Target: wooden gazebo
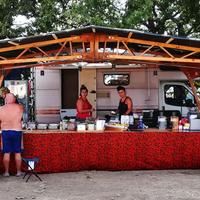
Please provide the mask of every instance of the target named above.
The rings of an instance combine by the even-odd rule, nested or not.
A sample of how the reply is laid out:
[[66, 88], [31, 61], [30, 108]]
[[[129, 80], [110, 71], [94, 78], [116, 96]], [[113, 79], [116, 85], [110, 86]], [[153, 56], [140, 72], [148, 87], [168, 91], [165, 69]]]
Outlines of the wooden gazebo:
[[6, 74], [11, 70], [15, 68], [34, 67], [41, 66], [45, 67], [50, 66], [55, 66], [60, 64], [69, 63], [85, 62], [90, 63], [103, 63], [107, 62], [112, 63], [114, 67], [117, 64], [145, 64], [146, 67], [159, 67], [163, 65], [169, 67], [178, 67], [187, 76], [193, 91], [199, 111], [200, 109], [200, 102], [196, 93], [196, 89], [193, 82], [193, 79], [200, 76], [200, 40], [168, 36], [141, 32], [130, 29], [109, 28], [97, 26], [89, 26], [87, 27], [71, 30], [42, 34], [37, 36], [11, 39], [5, 39], [0, 41], [0, 65], [1, 69], [0, 78], [0, 83], [1, 85]]

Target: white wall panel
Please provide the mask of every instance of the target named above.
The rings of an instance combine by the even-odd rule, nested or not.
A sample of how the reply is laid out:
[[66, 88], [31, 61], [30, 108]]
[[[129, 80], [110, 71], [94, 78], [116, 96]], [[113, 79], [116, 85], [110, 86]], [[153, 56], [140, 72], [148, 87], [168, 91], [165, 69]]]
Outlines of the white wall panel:
[[[61, 82], [61, 75], [60, 70], [47, 70], [37, 69], [36, 72], [36, 89], [51, 89], [60, 90]], [[42, 70], [43, 72], [44, 70], [44, 74], [43, 76], [40, 74]]]
[[61, 95], [59, 90], [37, 90], [36, 101], [36, 107], [37, 109], [41, 108], [45, 109], [46, 108], [56, 108], [60, 109], [61, 107]]

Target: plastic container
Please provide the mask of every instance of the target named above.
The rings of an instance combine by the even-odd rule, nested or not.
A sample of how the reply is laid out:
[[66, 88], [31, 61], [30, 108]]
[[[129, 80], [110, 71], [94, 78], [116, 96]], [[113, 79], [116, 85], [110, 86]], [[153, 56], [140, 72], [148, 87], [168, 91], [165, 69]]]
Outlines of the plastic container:
[[165, 116], [158, 116], [158, 124], [159, 130], [166, 130], [167, 126], [167, 120]]
[[67, 130], [68, 126], [68, 121], [66, 120], [62, 120], [62, 128], [63, 130]]
[[78, 124], [77, 125], [77, 131], [86, 131], [86, 124], [82, 123]]
[[129, 124], [132, 125], [134, 124], [134, 119], [133, 115], [130, 115], [129, 118]]
[[96, 126], [92, 123], [88, 124], [87, 125], [87, 130], [90, 131], [94, 131], [95, 127]]
[[76, 123], [74, 122], [69, 122], [67, 128], [68, 131], [75, 131], [76, 129]]
[[96, 120], [96, 130], [101, 131], [103, 131], [104, 130], [105, 120]]
[[121, 124], [125, 124], [128, 125], [129, 123], [129, 115], [121, 115]]

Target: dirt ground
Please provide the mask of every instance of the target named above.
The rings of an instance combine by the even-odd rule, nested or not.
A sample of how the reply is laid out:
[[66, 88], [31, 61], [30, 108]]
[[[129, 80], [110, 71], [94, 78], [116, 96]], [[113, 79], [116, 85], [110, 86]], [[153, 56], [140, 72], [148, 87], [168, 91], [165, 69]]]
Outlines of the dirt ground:
[[119, 171], [115, 172], [103, 171], [88, 171], [64, 173], [48, 174], [41, 174], [40, 177], [44, 180], [41, 182], [33, 176], [27, 184], [21, 177], [12, 176], [8, 177], [0, 176], [0, 200], [9, 200], [22, 199], [27, 200], [31, 199], [40, 200], [195, 200], [200, 199], [200, 170], [163, 170], [159, 171]]

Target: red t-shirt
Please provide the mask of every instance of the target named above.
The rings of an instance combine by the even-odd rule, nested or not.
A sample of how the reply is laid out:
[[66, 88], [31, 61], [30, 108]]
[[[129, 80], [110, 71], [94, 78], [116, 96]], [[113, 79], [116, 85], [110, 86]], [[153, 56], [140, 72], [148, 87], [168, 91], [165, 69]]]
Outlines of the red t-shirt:
[[[82, 101], [82, 109], [85, 110], [92, 109], [92, 106], [87, 99], [85, 100], [83, 100], [80, 96], [79, 99], [80, 100]], [[82, 119], [86, 119], [87, 117], [91, 117], [92, 113], [90, 112], [79, 113], [77, 108], [77, 113], [76, 117]]]

